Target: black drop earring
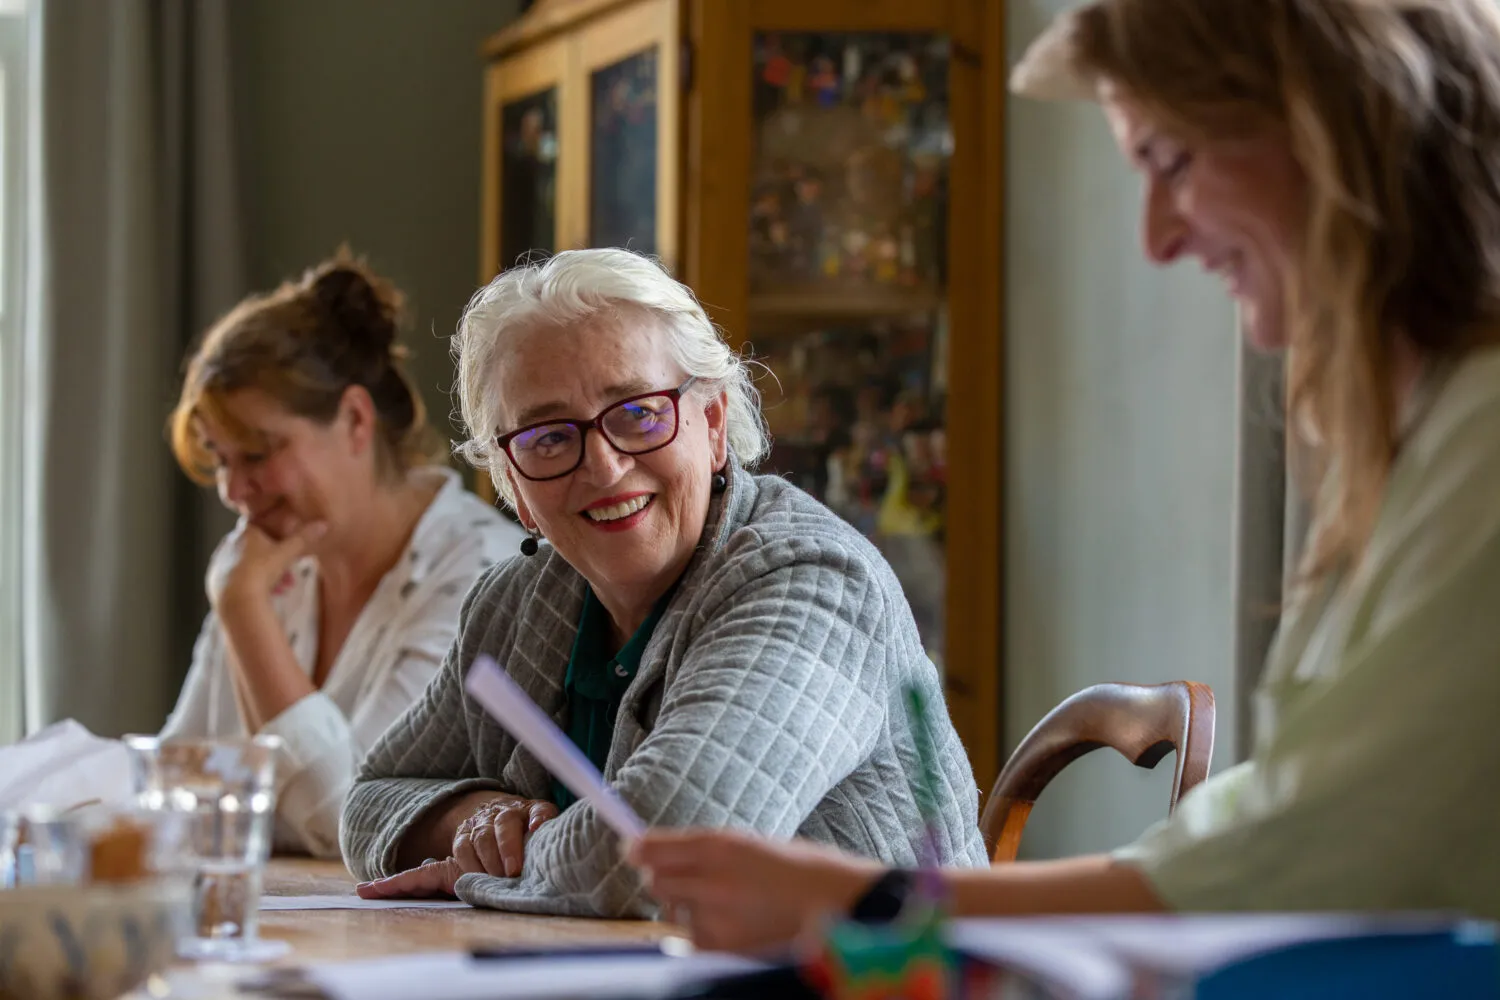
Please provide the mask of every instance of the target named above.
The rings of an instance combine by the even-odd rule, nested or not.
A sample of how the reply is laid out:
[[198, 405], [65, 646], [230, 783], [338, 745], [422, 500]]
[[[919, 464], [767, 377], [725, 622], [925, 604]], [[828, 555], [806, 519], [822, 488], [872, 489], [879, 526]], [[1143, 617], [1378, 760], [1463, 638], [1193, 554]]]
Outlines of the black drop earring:
[[520, 553], [524, 556], [530, 557], [536, 555], [539, 549], [537, 538], [528, 529], [528, 534], [521, 542], [519, 547]]
[[726, 491], [728, 483], [726, 476], [720, 472], [716, 472], [711, 479], [711, 492], [714, 496], [722, 494]]

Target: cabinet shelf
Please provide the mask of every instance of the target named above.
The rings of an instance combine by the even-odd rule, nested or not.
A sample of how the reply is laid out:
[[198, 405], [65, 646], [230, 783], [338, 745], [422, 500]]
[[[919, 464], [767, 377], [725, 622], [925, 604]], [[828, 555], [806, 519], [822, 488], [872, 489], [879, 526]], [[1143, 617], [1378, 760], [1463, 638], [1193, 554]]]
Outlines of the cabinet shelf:
[[784, 287], [751, 292], [748, 301], [748, 315], [752, 321], [764, 320], [779, 321], [802, 319], [820, 320], [845, 318], [856, 319], [875, 319], [931, 312], [944, 304], [945, 297], [941, 289], [930, 285], [912, 288], [893, 286], [838, 286], [830, 287], [789, 285]]

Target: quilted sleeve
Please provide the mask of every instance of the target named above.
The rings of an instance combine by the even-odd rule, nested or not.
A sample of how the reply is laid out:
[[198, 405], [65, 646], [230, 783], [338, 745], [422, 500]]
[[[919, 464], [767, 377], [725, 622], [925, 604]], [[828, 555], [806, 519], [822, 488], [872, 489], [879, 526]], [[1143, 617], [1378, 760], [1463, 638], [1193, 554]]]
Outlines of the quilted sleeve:
[[470, 662], [480, 634], [489, 627], [495, 576], [502, 567], [497, 567], [480, 580], [466, 598], [459, 615], [458, 638], [453, 642], [438, 672], [417, 701], [398, 718], [373, 745], [361, 765], [343, 807], [339, 836], [343, 857], [352, 874], [363, 881], [394, 874], [399, 843], [416, 820], [438, 801], [476, 789], [506, 790], [493, 774], [482, 773], [476, 764], [466, 718], [461, 665]]
[[[871, 753], [885, 722], [883, 655], [875, 639], [888, 597], [864, 554], [826, 540], [788, 538], [763, 543], [751, 537], [714, 577], [685, 655], [669, 675], [655, 727], [613, 775], [612, 785], [650, 826], [741, 827], [775, 837], [791, 837], [819, 802]], [[655, 907], [632, 869], [621, 861], [619, 840], [582, 801], [531, 836], [522, 876], [513, 880], [471, 873], [458, 882], [458, 894], [472, 903], [519, 911], [614, 917], [653, 916]]]

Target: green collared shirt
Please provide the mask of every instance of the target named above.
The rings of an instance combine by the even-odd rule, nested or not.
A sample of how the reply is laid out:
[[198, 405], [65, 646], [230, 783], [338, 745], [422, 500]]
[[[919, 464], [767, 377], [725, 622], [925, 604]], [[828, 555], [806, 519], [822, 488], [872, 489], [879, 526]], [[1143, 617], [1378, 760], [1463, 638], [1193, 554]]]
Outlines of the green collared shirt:
[[[565, 680], [565, 692], [568, 708], [567, 732], [572, 740], [602, 773], [610, 749], [616, 719], [624, 693], [635, 676], [643, 653], [671, 596], [671, 590], [659, 600], [649, 616], [619, 651], [612, 651], [611, 622], [608, 613], [589, 588], [586, 593]], [[553, 795], [559, 810], [566, 809], [578, 798], [559, 781], [553, 780]]]

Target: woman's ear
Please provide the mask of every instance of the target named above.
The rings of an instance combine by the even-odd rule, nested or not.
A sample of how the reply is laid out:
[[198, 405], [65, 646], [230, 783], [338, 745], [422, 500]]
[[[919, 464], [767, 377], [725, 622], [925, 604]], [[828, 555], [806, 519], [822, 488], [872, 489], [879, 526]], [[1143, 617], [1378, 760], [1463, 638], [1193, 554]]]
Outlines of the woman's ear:
[[523, 528], [534, 535], [539, 533], [536, 523], [518, 487], [517, 479], [509, 465], [504, 459], [500, 459], [502, 463], [501, 474], [509, 485], [517, 516]]
[[364, 386], [352, 385], [343, 390], [337, 420], [346, 433], [353, 454], [362, 455], [373, 446], [378, 430], [378, 420], [372, 398]]
[[721, 469], [727, 459], [727, 408], [728, 404], [727, 393], [720, 392], [705, 403], [704, 409], [714, 470]]

